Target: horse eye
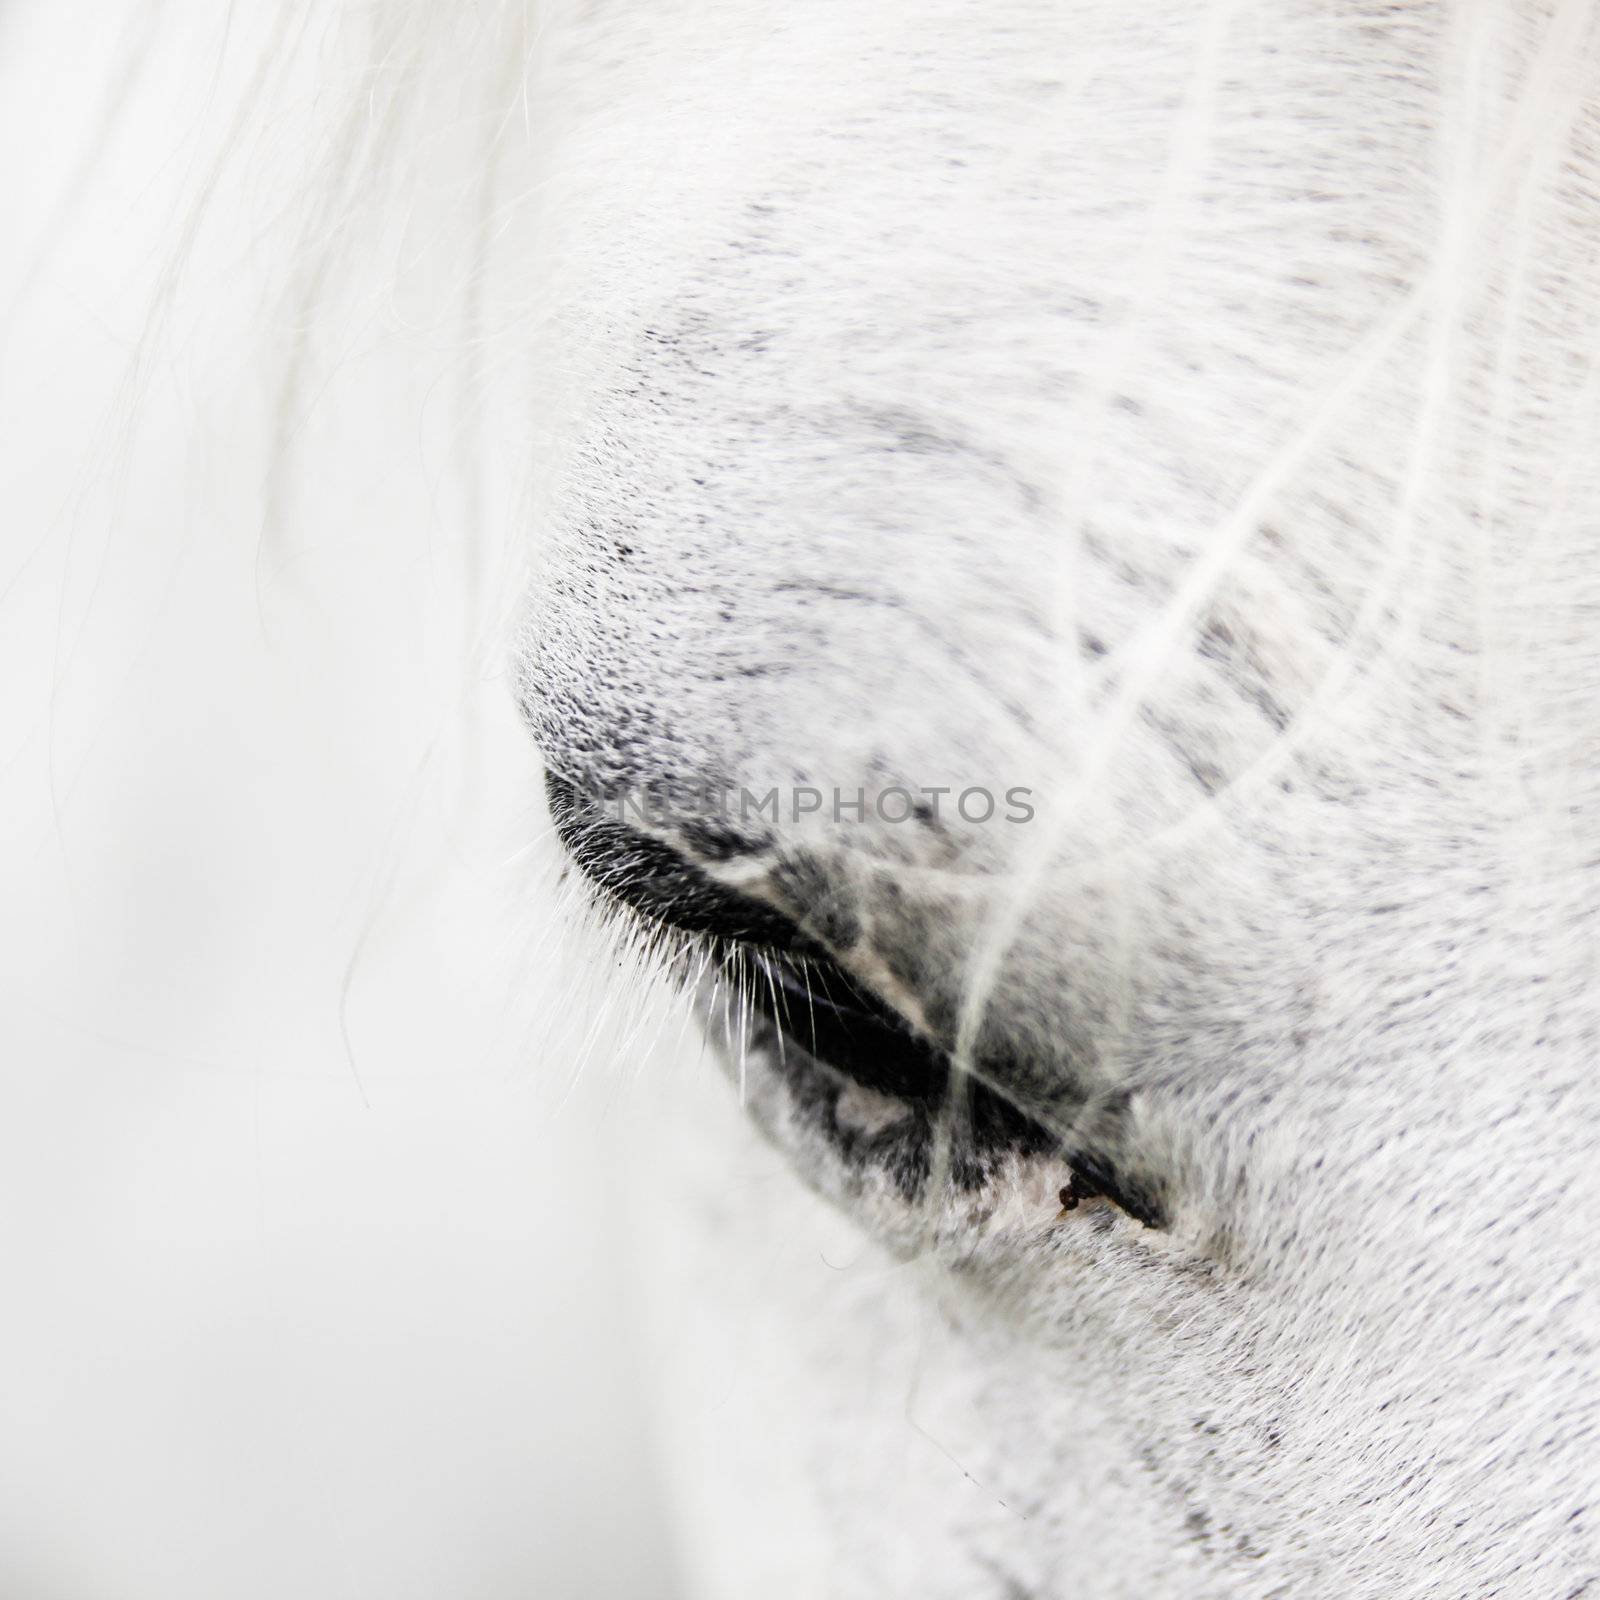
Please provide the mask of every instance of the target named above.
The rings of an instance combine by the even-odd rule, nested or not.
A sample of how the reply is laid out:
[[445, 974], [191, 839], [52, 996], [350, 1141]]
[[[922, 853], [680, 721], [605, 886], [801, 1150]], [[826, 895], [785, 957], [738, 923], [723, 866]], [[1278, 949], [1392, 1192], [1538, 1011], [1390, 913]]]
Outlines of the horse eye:
[[[957, 1071], [947, 1046], [884, 1001], [822, 941], [779, 910], [717, 882], [704, 867], [673, 846], [614, 817], [576, 784], [552, 772], [545, 780], [553, 820], [571, 861], [597, 890], [603, 908], [684, 937], [683, 959], [668, 966], [690, 989], [711, 1041], [746, 1067], [752, 1054], [770, 1063], [801, 1113], [819, 1126], [845, 1162], [858, 1171], [885, 1171], [907, 1200], [920, 1199], [939, 1160], [948, 1161], [948, 1179], [959, 1189], [980, 1190], [1007, 1157], [1065, 1160], [1071, 1170], [1059, 1192], [1062, 1213], [1076, 1209], [1083, 1200], [1102, 1197], [1148, 1227], [1161, 1225], [1160, 1205], [1092, 1149], [1065, 1148], [1060, 1136], [1006, 1095]], [[703, 993], [708, 969], [729, 980], [712, 985], [722, 1004]]]

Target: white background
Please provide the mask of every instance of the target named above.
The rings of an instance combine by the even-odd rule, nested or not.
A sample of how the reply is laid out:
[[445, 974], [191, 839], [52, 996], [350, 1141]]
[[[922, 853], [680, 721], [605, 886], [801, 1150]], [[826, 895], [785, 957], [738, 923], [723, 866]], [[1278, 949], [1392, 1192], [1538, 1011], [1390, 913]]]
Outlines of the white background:
[[198, 256], [167, 303], [159, 293], [218, 104], [207, 61], [231, 6], [12, 3], [0, 9], [0, 1102], [0, 1596], [22, 1600], [138, 1600], [669, 1595], [676, 1585], [628, 1263], [637, 1206], [612, 1137], [633, 1116], [624, 1073], [581, 1069], [587, 997], [555, 959], [537, 777], [497, 666], [492, 589], [505, 562], [471, 542], [513, 518], [494, 504], [472, 531], [447, 473], [428, 338], [380, 318], [352, 341], [339, 386], [305, 427], [296, 501], [265, 527], [270, 362], [255, 342], [248, 242]]

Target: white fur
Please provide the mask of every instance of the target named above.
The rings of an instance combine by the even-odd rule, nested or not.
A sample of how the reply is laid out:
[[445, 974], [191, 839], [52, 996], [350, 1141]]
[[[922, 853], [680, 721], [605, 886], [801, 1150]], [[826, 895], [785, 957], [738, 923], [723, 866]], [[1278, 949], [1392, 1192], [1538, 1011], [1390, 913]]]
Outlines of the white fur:
[[[793, 1593], [1117, 1596], [1576, 1595], [1600, 1575], [1596, 1517], [1595, 984], [1596, 389], [1600, 54], [1588, 5], [1109, 5], [592, 7], [551, 26], [548, 359], [574, 379], [555, 407], [535, 511], [542, 561], [523, 645], [524, 694], [550, 761], [601, 785], [701, 772], [751, 784], [1028, 783], [1042, 798], [1040, 827], [942, 838], [879, 827], [768, 829], [727, 876], [806, 922], [825, 892], [866, 924], [843, 958], [900, 1005], [928, 1010], [973, 1071], [1001, 1044], [1029, 1075], [994, 1085], [1091, 1141], [1099, 1108], [1129, 1096], [1115, 1154], [1171, 1197], [1167, 1230], [1088, 1210], [1058, 1222], [1020, 1169], [1000, 1176], [975, 1214], [911, 1212], [793, 1116], [771, 1062], [744, 1063], [750, 1107], [811, 1180], [905, 1247], [949, 1264], [917, 1290], [962, 1330], [938, 1365], [961, 1396], [964, 1471], [1026, 1519], [963, 1518], [960, 1501], [859, 1484], [831, 1507], [835, 1549]], [[887, 1450], [821, 1370], [809, 1397], [823, 1461]], [[857, 1306], [861, 1361], [883, 1315]], [[738, 1503], [721, 1505], [718, 1539], [739, 1541]]]
[[[1054, 1163], [1008, 1161], [983, 1194], [906, 1203], [797, 1120], [771, 1060], [744, 1061], [747, 1106], [803, 1176], [887, 1246], [797, 1302], [798, 1271], [769, 1272], [746, 1428], [759, 1471], [701, 1462], [725, 1493], [686, 1491], [705, 1594], [1135, 1597], [1577, 1596], [1600, 1586], [1596, 1102], [1600, 623], [1600, 22], [1589, 0], [903, 3], [559, 0], [442, 22], [419, 6], [377, 11], [382, 71], [328, 150], [300, 303], [322, 304], [352, 251], [338, 229], [404, 195], [409, 141], [442, 126], [462, 171], [469, 342], [532, 408], [495, 446], [528, 455], [535, 577], [518, 640], [519, 690], [550, 765], [603, 786], [702, 773], [747, 783], [1028, 785], [1041, 803], [1029, 829], [779, 826], [716, 872], [808, 924], [827, 898], [864, 928], [839, 958], [942, 1035], [968, 1069], [1160, 1191], [1168, 1225], [1152, 1231], [1100, 1203], [1057, 1219]], [[708, 1262], [759, 1249], [791, 1200], [733, 1185], [723, 1126], [698, 1149]], [[774, 1563], [767, 1534], [807, 1494], [818, 1521]], [[948, 1475], [908, 1467], [931, 1396]], [[696, 1281], [707, 1305], [746, 1306], [709, 1268]]]

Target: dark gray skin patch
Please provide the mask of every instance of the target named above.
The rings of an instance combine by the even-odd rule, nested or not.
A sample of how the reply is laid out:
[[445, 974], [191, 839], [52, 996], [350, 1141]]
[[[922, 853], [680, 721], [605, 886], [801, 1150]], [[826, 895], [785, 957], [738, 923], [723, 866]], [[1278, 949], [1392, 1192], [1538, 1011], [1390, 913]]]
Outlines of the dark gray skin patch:
[[771, 874], [773, 883], [786, 904], [805, 907], [805, 924], [820, 942], [839, 955], [848, 953], [863, 934], [859, 917], [842, 892], [837, 880], [806, 857], [787, 856], [774, 863]]

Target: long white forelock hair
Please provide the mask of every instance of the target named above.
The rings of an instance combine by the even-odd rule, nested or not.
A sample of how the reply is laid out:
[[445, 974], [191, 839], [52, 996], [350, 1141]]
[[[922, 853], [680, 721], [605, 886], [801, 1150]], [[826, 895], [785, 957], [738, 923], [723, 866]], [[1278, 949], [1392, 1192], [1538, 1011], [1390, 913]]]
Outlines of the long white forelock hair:
[[[1390, 680], [1439, 654], [1469, 658], [1471, 671], [1443, 670], [1443, 693], [1469, 698], [1475, 748], [1439, 757], [1496, 773], [1508, 860], [1500, 892], [1528, 901], [1578, 881], [1573, 808], [1592, 802], [1587, 652], [1600, 576], [1581, 559], [1597, 522], [1600, 304], [1592, 263], [1597, 175], [1596, 18], [1587, 3], [1298, 5], [1305, 51], [1369, 30], [1382, 71], [1344, 74], [1348, 99], [1332, 106], [1291, 69], [1264, 86], [1252, 7], [1220, 3], [1104, 19], [1148, 66], [1148, 102], [1127, 125], [1150, 160], [1121, 178], [1140, 203], [1123, 248], [1086, 256], [1069, 293], [1103, 307], [1062, 441], [1061, 417], [1016, 443], [1058, 513], [1049, 605], [1060, 650], [1055, 715], [1079, 729], [1070, 766], [1035, 774], [1043, 824], [1011, 834], [1010, 881], [972, 950], [954, 1061], [966, 1071], [995, 983], [1042, 893], [1098, 891], [1124, 930], [1138, 910], [1142, 861], [1176, 854], [1311, 745], [1372, 724], [1358, 713]], [[682, 101], [670, 112], [693, 150], [699, 79], [725, 72], [768, 23], [755, 6], [598, 6], [530, 0], [459, 7], [304, 0], [268, 12], [222, 16], [204, 45], [178, 36], [195, 19], [161, 6], [127, 28], [98, 135], [113, 141], [127, 85], [177, 51], [212, 76], [188, 150], [174, 246], [155, 277], [149, 322], [106, 436], [133, 425], [151, 372], [197, 329], [183, 321], [187, 287], [245, 263], [248, 370], [262, 436], [258, 572], [264, 615], [282, 583], [308, 584], [295, 520], [338, 497], [328, 396], [376, 328], [409, 338], [426, 381], [442, 502], [437, 518], [456, 575], [447, 627], [462, 676], [494, 671], [521, 588], [537, 572], [541, 486], [560, 450], [560, 418], [583, 404], [586, 346], [613, 349], [652, 302], [649, 260], [595, 257], [583, 231], [594, 188], [623, 209], [658, 157], [629, 145], [627, 108], [584, 105], [618, 86]], [[1119, 406], [1149, 403], [1156, 389], [1198, 437], [1228, 438], [1216, 490], [1178, 541], [1142, 542], [1135, 518], [1116, 526], [1126, 564], [1169, 592], [1153, 619], [1109, 588], [1086, 614], [1080, 550], [1108, 474], [1135, 472], [1114, 429]], [[1276, 210], [1311, 206], [1347, 211], [1346, 259], [1303, 263], [1323, 323], [1284, 328], [1317, 349], [1220, 348], [1202, 317], [1256, 226], [1270, 242]], [[1367, 195], [1331, 171], [1326, 191], [1230, 197], [1229, 146], [1252, 121], [1283, 141], [1331, 116], [1392, 153], [1395, 118], [1424, 120], [1404, 141], [1416, 164]], [[1219, 640], [1277, 673], [1276, 733], [1265, 741], [1183, 698], [1196, 643]], [[1287, 359], [1309, 372], [1295, 414], [1222, 413], [1186, 372], [1271, 370]], [[1160, 714], [1211, 744], [1205, 794], [1142, 761], [1131, 737], [1160, 701]], [[805, 33], [894, 49], [895, 12], [818, 8]], [[1324, 524], [1319, 570], [1286, 575], [1272, 567], [1274, 517]], [[795, 101], [860, 110], [800, 49], [794, 58]], [[696, 151], [716, 177], [760, 170], [760, 137]], [[1092, 104], [1101, 60], [1086, 28], [1082, 58], [1050, 65]], [[1313, 466], [1365, 452], [1318, 501], [1298, 495]], [[626, 990], [650, 983], [661, 942], [613, 933], [640, 956]], [[737, 994], [741, 982], [669, 944], [674, 962]], [[1094, 838], [1100, 859], [1076, 859], [1076, 838]], [[698, 241], [710, 223], [686, 215], [684, 239]], [[1218, 203], [1233, 241], [1208, 226]], [[1171, 357], [1180, 324], [1187, 364]]]
[[[1352, 62], [1342, 103], [1299, 99], [1293, 72], [1259, 89], [1256, 8], [1216, 1], [1166, 10], [1113, 5], [1101, 25], [1139, 39], [1155, 87], [1142, 128], [1157, 162], [1125, 180], [1145, 188], [1133, 250], [1086, 261], [1072, 295], [1100, 302], [1105, 320], [1075, 397], [1072, 435], [1018, 441], [1061, 513], [1049, 601], [1059, 618], [1058, 714], [1083, 729], [1071, 767], [1041, 775], [1041, 826], [1015, 832], [1010, 887], [973, 948], [954, 1058], [966, 1071], [995, 983], [1041, 895], [1092, 888], [1137, 918], [1142, 862], [1179, 853], [1306, 749], [1369, 736], [1394, 675], [1434, 674], [1470, 736], [1438, 754], [1440, 785], [1469, 769], [1505, 853], [1498, 894], [1523, 926], [1539, 907], [1555, 937], [1592, 937], [1590, 835], [1574, 823], [1597, 804], [1592, 664], [1600, 596], [1600, 25], [1592, 0], [1391, 4], [1300, 0], [1306, 50], [1356, 16], [1381, 44], [1370, 77]], [[739, 16], [738, 49], [767, 24], [760, 7], [509, 0], [462, 6], [386, 0], [354, 7], [300, 0], [250, 16], [231, 9], [213, 37], [215, 84], [194, 137], [178, 244], [153, 285], [150, 329], [111, 427], [124, 426], [183, 316], [186, 283], [228, 261], [248, 261], [252, 363], [238, 381], [260, 389], [262, 605], [293, 568], [295, 513], [339, 492], [337, 439], [321, 437], [326, 394], [374, 324], [405, 330], [433, 384], [432, 426], [454, 462], [445, 547], [464, 575], [445, 649], [468, 678], [503, 654], [521, 584], [538, 573], [539, 515], [564, 417], [583, 405], [587, 349], [614, 350], [652, 301], [648, 259], [595, 257], [585, 237], [586, 180], [606, 168], [612, 195], [650, 186], [655, 155], [630, 141], [627, 105], [570, 108], [626, 79], [672, 101], [675, 75], [688, 70], [674, 114], [693, 131], [699, 76], [738, 70], [715, 53], [722, 18]], [[1158, 385], [1199, 436], [1227, 441], [1208, 509], [1180, 547], [1140, 548], [1130, 515], [1126, 564], [1167, 594], [1153, 620], [1112, 588], [1090, 616], [1073, 581], [1106, 475], [1129, 470], [1113, 421], [1124, 400], [1144, 401]], [[1285, 321], [1301, 348], [1219, 349], [1202, 316], [1255, 224], [1269, 238], [1279, 207], [1343, 207], [1346, 260], [1309, 261], [1285, 298], [1319, 296], [1321, 326]], [[1407, 142], [1417, 159], [1373, 200], [1330, 171], [1327, 192], [1264, 193], [1228, 212], [1231, 240], [1207, 226], [1228, 181], [1227, 143], [1250, 118], [1285, 140], [1335, 117], [1358, 134], [1420, 117]], [[1283, 695], [1270, 739], [1183, 697], [1185, 665], [1201, 642], [1269, 661]], [[1311, 373], [1294, 414], [1221, 413], [1197, 373], [1210, 363], [1270, 374], [1287, 359]], [[1171, 724], [1213, 744], [1204, 793], [1143, 761], [1135, 734], [1157, 701]], [[833, 27], [893, 48], [897, 7], [808, 6], [811, 36]], [[1319, 566], [1287, 576], [1272, 567], [1275, 518], [1325, 530]], [[159, 6], [125, 43], [128, 74], [158, 62], [177, 14]], [[647, 985], [660, 951], [646, 938], [620, 970], [608, 951], [592, 962], [607, 984]], [[1071, 830], [1092, 810], [1113, 847], [1096, 863], [1074, 858]], [[1082, 60], [1050, 64], [1083, 94], [1096, 93], [1092, 31]], [[797, 95], [825, 105], [834, 88], [797, 52]], [[1332, 460], [1338, 496], [1304, 497], [1309, 467]], [[1420, 840], [1412, 866], [1420, 883], [1452, 862]], [[703, 151], [708, 163], [758, 163], [755, 147]], [[1179, 326], [1189, 344], [1189, 367], [1156, 342]], [[662, 28], [680, 23], [695, 51], [663, 51]], [[1382, 735], [1405, 747], [1423, 731], [1397, 723]], [[116, 90], [105, 100], [105, 137], [115, 139]], [[708, 224], [685, 216], [686, 252]], [[1381, 777], [1381, 748], [1356, 764]], [[614, 216], [595, 235], [617, 242]], [[552, 135], [582, 125], [571, 147]]]

